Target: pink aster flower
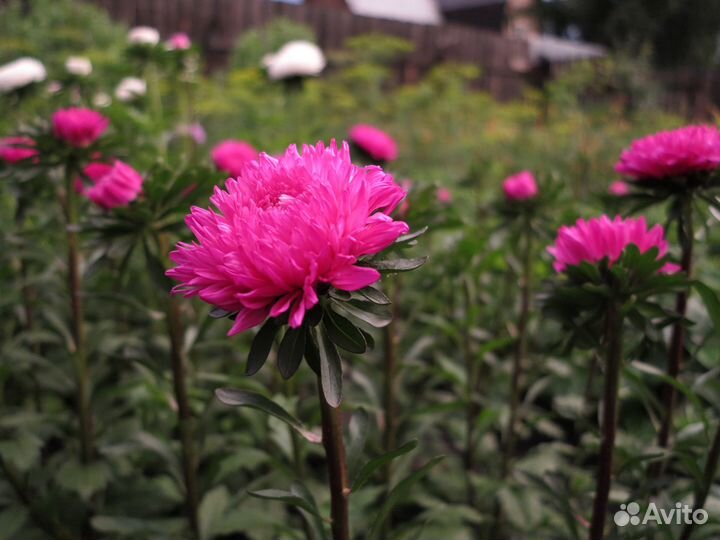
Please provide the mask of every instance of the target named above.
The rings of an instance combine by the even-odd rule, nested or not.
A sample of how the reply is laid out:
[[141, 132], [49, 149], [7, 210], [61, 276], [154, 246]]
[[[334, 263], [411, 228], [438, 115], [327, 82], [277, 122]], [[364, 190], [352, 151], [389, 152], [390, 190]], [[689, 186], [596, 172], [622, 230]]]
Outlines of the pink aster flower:
[[390, 135], [374, 126], [366, 124], [356, 124], [350, 131], [350, 139], [354, 144], [373, 159], [377, 161], [390, 162], [398, 158], [398, 150], [396, 142]]
[[626, 182], [620, 181], [615, 181], [610, 184], [608, 189], [608, 193], [615, 196], [622, 197], [628, 195], [631, 191], [629, 186]]
[[258, 158], [258, 151], [251, 145], [245, 141], [237, 140], [227, 140], [220, 143], [213, 148], [211, 152], [211, 156], [214, 163], [218, 170], [226, 172], [232, 177], [236, 177], [243, 171], [245, 164]]
[[179, 32], [172, 35], [167, 41], [166, 45], [169, 50], [186, 50], [190, 48], [192, 44], [190, 37], [185, 33]]
[[[574, 226], [561, 226], [554, 245], [547, 248], [548, 252], [555, 258], [554, 267], [556, 271], [562, 272], [569, 266], [574, 266], [583, 262], [596, 263], [606, 258], [612, 263], [618, 260], [628, 245], [635, 244], [642, 254], [652, 248], [658, 248], [658, 259], [667, 255], [668, 247], [663, 227], [657, 224], [649, 230], [644, 217], [623, 219], [619, 216], [612, 220], [607, 216], [587, 220], [579, 219]], [[660, 271], [664, 273], [678, 272], [679, 266], [668, 263]]]
[[449, 204], [452, 200], [452, 194], [449, 189], [443, 187], [437, 188], [436, 195], [437, 201], [443, 204]]
[[509, 177], [503, 183], [503, 189], [506, 199], [513, 201], [522, 201], [535, 198], [539, 192], [537, 184], [533, 174], [529, 171], [524, 171]]
[[359, 290], [379, 280], [381, 275], [375, 269], [358, 265], [360, 258], [381, 252], [409, 230], [407, 223], [394, 220], [389, 216], [407, 194], [380, 167], [372, 166], [362, 168], [352, 164], [348, 145], [344, 143], [339, 149], [334, 142], [328, 147], [319, 142], [316, 146], [304, 146], [301, 154], [293, 145], [278, 160], [263, 153], [258, 160], [247, 162], [236, 179], [229, 179], [223, 189], [217, 186], [210, 200], [216, 209], [193, 208], [185, 221], [198, 239], [191, 244], [180, 243], [170, 256], [177, 266], [166, 273], [180, 283], [173, 291], [189, 297], [198, 296], [207, 303], [238, 314], [228, 335], [233, 335], [258, 325], [267, 318], [289, 314], [289, 323], [294, 329], [302, 325], [306, 312], [319, 302], [318, 294], [328, 285], [347, 291]]
[[700, 125], [698, 126], [689, 126], [674, 130], [661, 132], [634, 141], [630, 147], [622, 152], [620, 159], [614, 168], [617, 172], [635, 180], [658, 179], [689, 174], [717, 169], [720, 165], [720, 132], [715, 126]]
[[106, 130], [110, 123], [109, 119], [98, 112], [93, 110], [81, 108], [68, 108], [59, 110], [54, 113], [52, 119], [54, 136], [60, 139], [75, 147], [82, 148], [87, 147], [94, 143]]
[[[137, 198], [142, 190], [143, 178], [136, 170], [120, 160], [115, 160], [113, 164], [97, 163], [91, 163], [84, 168], [83, 173], [92, 182], [92, 186], [85, 188], [81, 180], [79, 185], [81, 193], [96, 204], [104, 209], [109, 209], [126, 206]], [[79, 183], [76, 181], [76, 190]]]
[[10, 164], [14, 164], [38, 156], [39, 152], [34, 148], [36, 144], [34, 140], [28, 137], [10, 137], [0, 139], [0, 160]]

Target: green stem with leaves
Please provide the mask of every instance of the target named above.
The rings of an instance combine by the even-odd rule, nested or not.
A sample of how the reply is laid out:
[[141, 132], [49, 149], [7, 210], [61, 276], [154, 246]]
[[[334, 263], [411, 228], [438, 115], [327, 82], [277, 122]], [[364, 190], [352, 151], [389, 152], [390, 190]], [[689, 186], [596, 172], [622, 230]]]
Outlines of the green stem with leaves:
[[616, 300], [611, 299], [607, 309], [605, 324], [605, 345], [606, 349], [605, 378], [603, 398], [602, 435], [596, 480], [596, 489], [590, 531], [589, 540], [602, 540], [606, 519], [608, 515], [608, 504], [613, 465], [613, 457], [617, 425], [618, 394], [622, 357], [622, 320], [621, 309]]
[[509, 417], [505, 435], [505, 448], [503, 452], [502, 467], [502, 476], [506, 477], [509, 472], [514, 450], [516, 424], [518, 420], [518, 413], [523, 363], [527, 358], [528, 343], [527, 328], [530, 311], [532, 261], [531, 257], [532, 249], [532, 230], [527, 220], [523, 228], [522, 271], [520, 287], [520, 310], [517, 328], [517, 336], [514, 353], [510, 389], [510, 406]]
[[[715, 478], [720, 460], [720, 425], [717, 425], [716, 432], [710, 450], [707, 457], [703, 476], [702, 483], [696, 491], [694, 497], [693, 510], [702, 509], [707, 499], [711, 487]], [[686, 526], [679, 540], [690, 540], [696, 525], [694, 520]]]
[[74, 360], [77, 384], [76, 391], [76, 402], [79, 425], [79, 434], [81, 453], [81, 462], [90, 463], [94, 457], [94, 432], [90, 400], [91, 390], [91, 377], [87, 357], [85, 337], [84, 314], [81, 268], [81, 258], [78, 234], [78, 225], [77, 194], [74, 188], [75, 167], [73, 163], [68, 163], [65, 168], [65, 192], [63, 196], [63, 207], [65, 222], [67, 245], [68, 287], [70, 298], [72, 345], [73, 349], [71, 352]]
[[[681, 269], [689, 280], [692, 272], [693, 244], [694, 237], [692, 203], [692, 195], [687, 193], [679, 203], [680, 208], [678, 214], [678, 236], [681, 246]], [[679, 320], [674, 325], [668, 353], [667, 375], [674, 380], [678, 377], [682, 366], [685, 347], [685, 327], [683, 321]], [[662, 448], [668, 447], [673, 425], [673, 416], [677, 394], [674, 386], [670, 384], [665, 384], [662, 391], [663, 417], [661, 426], [658, 436], [658, 445]], [[675, 310], [680, 317], [684, 317], [686, 312], [688, 296], [688, 291], [682, 291], [677, 294]], [[656, 477], [662, 470], [662, 462], [658, 462], [653, 468], [651, 476]]]
[[349, 499], [350, 491], [342, 424], [342, 412], [340, 407], [334, 408], [328, 403], [323, 392], [321, 380], [318, 376], [318, 392], [321, 410], [322, 432], [322, 442], [325, 450], [331, 499], [332, 540], [350, 540], [349, 517]]

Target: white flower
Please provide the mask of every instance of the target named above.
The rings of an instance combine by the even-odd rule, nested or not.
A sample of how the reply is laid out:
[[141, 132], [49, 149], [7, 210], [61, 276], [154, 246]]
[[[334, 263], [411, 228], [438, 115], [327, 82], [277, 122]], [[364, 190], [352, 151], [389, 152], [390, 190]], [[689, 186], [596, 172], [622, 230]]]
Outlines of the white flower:
[[28, 85], [35, 82], [39, 82], [45, 80], [47, 73], [43, 64], [34, 58], [25, 57], [0, 66], [0, 92], [8, 92]]
[[91, 74], [93, 68], [91, 62], [88, 58], [82, 57], [72, 56], [66, 59], [65, 66], [66, 70], [71, 74], [76, 76], [85, 77]]
[[111, 96], [104, 92], [100, 92], [95, 94], [92, 102], [94, 106], [98, 108], [102, 108], [106, 107], [110, 105], [112, 101]]
[[287, 43], [278, 51], [275, 54], [267, 55], [263, 58], [263, 63], [267, 70], [269, 77], [274, 80], [283, 79], [296, 76], [316, 76], [320, 74], [326, 65], [326, 60], [320, 48], [316, 45], [307, 41], [292, 41]]
[[153, 46], [159, 44], [160, 36], [158, 30], [154, 28], [145, 26], [140, 26], [131, 29], [128, 34], [128, 43], [136, 45], [146, 45]]
[[127, 77], [122, 79], [115, 90], [115, 95], [118, 100], [125, 102], [133, 100], [146, 94], [147, 90], [147, 84], [144, 80], [134, 77]]

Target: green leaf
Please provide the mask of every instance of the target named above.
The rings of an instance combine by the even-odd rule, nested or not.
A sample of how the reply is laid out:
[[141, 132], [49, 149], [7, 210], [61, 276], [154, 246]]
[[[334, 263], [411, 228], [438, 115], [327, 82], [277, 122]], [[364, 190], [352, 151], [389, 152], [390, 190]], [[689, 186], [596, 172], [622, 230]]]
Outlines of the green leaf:
[[278, 368], [283, 378], [288, 379], [293, 376], [299, 367], [305, 351], [306, 330], [302, 326], [301, 328], [288, 328], [278, 350]]
[[92, 518], [91, 522], [93, 529], [100, 532], [107, 533], [111, 533], [123, 536], [128, 536], [133, 535], [136, 539], [138, 535], [147, 535], [149, 532], [162, 535], [169, 535], [173, 537], [181, 537], [182, 534], [186, 527], [187, 520], [182, 518], [160, 519], [149, 520], [118, 516], [110, 516], [100, 515]]
[[28, 512], [24, 507], [16, 506], [10, 506], [0, 513], [0, 540], [9, 540], [15, 536], [21, 529], [27, 520], [28, 516]]
[[701, 297], [711, 319], [715, 327], [716, 331], [720, 332], [720, 301], [715, 291], [700, 281], [695, 281], [691, 284], [697, 291]]
[[321, 384], [324, 396], [328, 404], [332, 407], [338, 407], [342, 400], [342, 362], [336, 347], [323, 327], [319, 332], [319, 348], [321, 379]]
[[229, 506], [230, 498], [227, 488], [224, 486], [218, 486], [207, 493], [203, 498], [198, 509], [199, 533], [200, 540], [209, 540], [213, 535], [214, 526], [219, 524], [223, 515]]
[[425, 234], [428, 230], [428, 226], [425, 226], [420, 229], [416, 231], [401, 236], [396, 239], [395, 244], [401, 244], [410, 242]]
[[369, 302], [364, 302], [356, 300], [352, 300], [347, 302], [339, 302], [335, 301], [331, 302], [331, 308], [342, 315], [349, 314], [357, 319], [377, 328], [381, 328], [388, 325], [392, 320], [392, 314], [388, 306], [374, 304]]
[[371, 460], [362, 467], [353, 481], [352, 486], [352, 491], [359, 491], [371, 478], [374, 473], [380, 468], [416, 448], [418, 443], [418, 440], [412, 440], [395, 449]]
[[12, 440], [5, 440], [0, 442], [0, 456], [9, 462], [21, 471], [26, 471], [37, 461], [40, 455], [40, 451], [43, 445], [43, 441], [35, 435], [26, 431], [22, 431], [15, 434]]
[[270, 500], [279, 501], [299, 508], [321, 519], [322, 518], [315, 504], [307, 490], [301, 489], [298, 484], [293, 484], [290, 491], [275, 489], [269, 489], [257, 491], [248, 491], [248, 494], [256, 498]]
[[64, 463], [60, 468], [55, 475], [55, 481], [61, 486], [80, 495], [83, 500], [89, 500], [93, 494], [98, 492], [105, 488], [111, 477], [111, 470], [105, 462], [99, 461], [85, 464], [72, 460]]
[[352, 415], [348, 424], [349, 436], [349, 442], [347, 450], [347, 467], [350, 474], [351, 478], [355, 477], [358, 465], [363, 451], [365, 447], [369, 429], [369, 416], [367, 412], [364, 408], [358, 408]]
[[391, 304], [391, 300], [381, 291], [373, 287], [369, 286], [355, 292], [370, 302], [381, 305], [387, 305]]
[[246, 375], [251, 376], [258, 372], [264, 365], [270, 352], [279, 328], [274, 319], [270, 318], [264, 324], [253, 340], [248, 357], [246, 369]]
[[301, 422], [291, 415], [283, 408], [271, 400], [259, 394], [248, 391], [236, 389], [218, 389], [214, 392], [219, 401], [230, 406], [247, 407], [262, 411], [284, 422], [295, 430], [308, 441], [314, 443], [321, 443], [321, 437], [306, 428]]
[[333, 343], [339, 347], [351, 353], [361, 354], [366, 351], [367, 345], [363, 335], [355, 325], [345, 318], [331, 310], [327, 310], [323, 320], [324, 327]]
[[426, 263], [429, 257], [419, 257], [421, 258], [403, 259], [391, 259], [379, 261], [365, 261], [364, 264], [381, 272], [387, 272], [391, 273], [412, 271], [420, 267]]
[[383, 525], [393, 507], [399, 502], [406, 498], [412, 487], [421, 479], [436, 465], [445, 458], [443, 456], [437, 456], [431, 460], [422, 467], [411, 474], [396, 485], [388, 495], [378, 515], [373, 524], [367, 539], [372, 540], [378, 537], [379, 533], [383, 530]]

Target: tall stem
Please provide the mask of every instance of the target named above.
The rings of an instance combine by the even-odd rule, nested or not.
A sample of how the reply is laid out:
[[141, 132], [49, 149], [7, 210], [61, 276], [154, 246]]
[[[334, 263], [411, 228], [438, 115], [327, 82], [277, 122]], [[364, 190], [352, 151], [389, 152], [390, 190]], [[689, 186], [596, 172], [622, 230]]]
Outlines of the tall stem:
[[523, 230], [524, 242], [522, 256], [522, 272], [520, 288], [520, 311], [517, 329], [517, 339], [514, 353], [510, 389], [510, 407], [509, 418], [506, 430], [502, 466], [502, 477], [507, 476], [514, 451], [515, 435], [515, 427], [517, 422], [523, 362], [526, 358], [528, 349], [527, 328], [530, 310], [531, 270], [532, 233], [528, 222]]
[[71, 327], [74, 349], [72, 353], [75, 365], [77, 384], [76, 404], [79, 421], [79, 434], [81, 450], [81, 461], [88, 464], [94, 457], [94, 432], [90, 402], [90, 372], [87, 360], [86, 352], [83, 299], [81, 269], [81, 258], [78, 235], [77, 195], [74, 188], [74, 180], [75, 168], [69, 163], [65, 169], [65, 191], [63, 205], [66, 229], [68, 266], [68, 283], [71, 307]]
[[[680, 240], [682, 252], [681, 257], [681, 269], [689, 279], [692, 271], [693, 243], [694, 235], [692, 209], [692, 197], [688, 195], [682, 200], [682, 208], [678, 217], [678, 236]], [[681, 320], [674, 324], [668, 354], [667, 375], [673, 379], [677, 379], [682, 366], [685, 343], [685, 328]], [[658, 445], [662, 448], [668, 447], [673, 423], [673, 415], [676, 398], [676, 391], [673, 385], [665, 384], [662, 391], [663, 417], [661, 426], [658, 436]], [[682, 318], [686, 314], [688, 291], [682, 291], [677, 294], [676, 301], [676, 311]], [[659, 461], [653, 468], [652, 476], [656, 477], [662, 470], [662, 465]]]
[[[197, 466], [197, 457], [194, 441], [194, 420], [189, 400], [187, 386], [186, 359], [184, 344], [184, 327], [180, 307], [180, 303], [176, 296], [170, 296], [167, 305], [167, 329], [170, 341], [170, 356], [173, 381], [173, 387], [177, 408], [182, 458], [183, 476], [185, 487], [185, 500], [186, 512], [190, 527], [195, 536], [199, 536]], [[162, 257], [169, 252], [167, 235], [161, 235], [158, 242]]]
[[589, 539], [594, 540], [602, 540], [607, 513], [613, 463], [613, 456], [617, 424], [617, 404], [622, 352], [622, 317], [619, 311], [619, 306], [612, 300], [606, 314], [605, 342], [606, 348], [606, 367], [603, 402], [602, 429], [602, 436], [596, 480], [596, 490]]
[[327, 402], [323, 393], [320, 378], [318, 378], [318, 390], [320, 403], [322, 424], [322, 440], [326, 456], [331, 503], [332, 536], [333, 540], [350, 540], [349, 523], [349, 498], [350, 492], [342, 425], [342, 412], [340, 408], [333, 408]]
[[[706, 462], [703, 477], [703, 483], [695, 493], [694, 500], [693, 509], [700, 509], [704, 506], [711, 487], [717, 472], [719, 461], [720, 463], [720, 425], [718, 425]], [[690, 540], [696, 525], [694, 521], [686, 526], [679, 540]]]

